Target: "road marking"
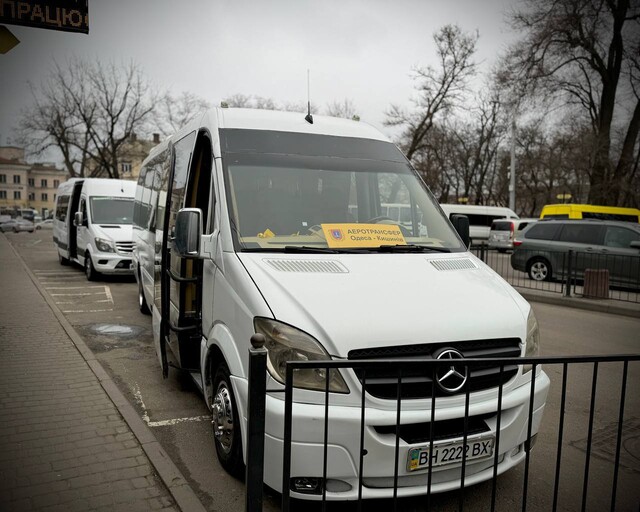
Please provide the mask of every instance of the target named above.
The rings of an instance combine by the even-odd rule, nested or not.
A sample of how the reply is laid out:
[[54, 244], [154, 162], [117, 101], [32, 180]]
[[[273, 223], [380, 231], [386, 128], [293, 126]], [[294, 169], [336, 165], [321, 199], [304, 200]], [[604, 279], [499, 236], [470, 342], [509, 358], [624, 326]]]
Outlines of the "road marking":
[[96, 295], [100, 295], [105, 292], [84, 293], [79, 293], [75, 292], [77, 293], [63, 293], [49, 294], [52, 296], [83, 296]]
[[64, 310], [61, 312], [66, 313], [86, 313], [105, 312], [110, 312], [114, 310], [112, 309], [98, 309], [96, 310]]
[[[97, 288], [107, 288], [106, 286], [102, 285], [98, 286], [92, 286], [72, 287], [49, 287], [45, 288], [48, 290], [59, 289], [78, 289]], [[105, 293], [107, 293], [106, 290]]]
[[139, 388], [138, 384], [134, 382], [134, 391], [133, 393], [136, 400], [143, 410], [142, 420], [150, 427], [158, 427], [169, 426], [181, 423], [195, 421], [204, 421], [212, 419], [207, 415], [191, 417], [176, 418], [172, 419], [156, 421], [151, 421], [150, 419]]

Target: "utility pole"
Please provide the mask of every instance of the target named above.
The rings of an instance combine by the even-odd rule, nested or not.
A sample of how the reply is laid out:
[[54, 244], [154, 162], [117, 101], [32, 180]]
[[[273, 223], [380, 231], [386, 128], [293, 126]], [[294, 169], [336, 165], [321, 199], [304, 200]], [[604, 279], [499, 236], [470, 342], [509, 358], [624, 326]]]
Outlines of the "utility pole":
[[512, 115], [511, 145], [510, 166], [509, 198], [509, 208], [515, 212], [515, 200], [516, 178], [516, 159], [515, 155], [516, 137], [516, 119], [515, 108]]

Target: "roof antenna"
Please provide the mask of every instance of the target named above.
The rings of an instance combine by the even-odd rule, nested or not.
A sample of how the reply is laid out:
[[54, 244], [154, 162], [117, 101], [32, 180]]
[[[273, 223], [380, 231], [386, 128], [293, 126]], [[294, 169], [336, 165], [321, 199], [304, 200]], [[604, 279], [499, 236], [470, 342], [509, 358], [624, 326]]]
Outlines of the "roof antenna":
[[306, 116], [305, 115], [305, 119], [309, 124], [313, 124], [313, 118], [311, 113], [310, 102], [310, 80], [309, 69], [307, 69], [307, 73], [308, 99], [308, 112]]

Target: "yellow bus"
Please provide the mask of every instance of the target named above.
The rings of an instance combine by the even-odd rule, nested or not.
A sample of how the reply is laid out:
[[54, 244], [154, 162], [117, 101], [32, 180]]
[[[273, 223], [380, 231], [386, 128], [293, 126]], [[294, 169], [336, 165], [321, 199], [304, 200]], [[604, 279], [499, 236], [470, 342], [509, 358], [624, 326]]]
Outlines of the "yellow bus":
[[613, 220], [640, 223], [640, 210], [635, 208], [614, 207], [582, 204], [555, 204], [544, 206], [540, 215], [540, 219], [590, 219]]

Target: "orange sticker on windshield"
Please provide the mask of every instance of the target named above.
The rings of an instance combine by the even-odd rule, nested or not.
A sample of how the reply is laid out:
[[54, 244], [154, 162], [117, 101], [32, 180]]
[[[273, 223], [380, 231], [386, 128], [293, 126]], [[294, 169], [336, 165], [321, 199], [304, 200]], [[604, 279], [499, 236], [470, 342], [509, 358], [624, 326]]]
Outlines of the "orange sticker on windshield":
[[322, 229], [326, 239], [329, 248], [379, 247], [383, 245], [407, 245], [399, 225], [391, 224], [372, 224], [342, 223], [340, 224], [321, 224]]

